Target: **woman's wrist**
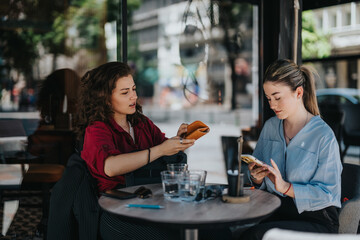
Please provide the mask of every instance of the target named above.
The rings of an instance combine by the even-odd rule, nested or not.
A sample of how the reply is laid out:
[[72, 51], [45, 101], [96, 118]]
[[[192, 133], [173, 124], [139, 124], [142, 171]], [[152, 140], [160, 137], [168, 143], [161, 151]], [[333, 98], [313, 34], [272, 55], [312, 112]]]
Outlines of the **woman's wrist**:
[[285, 188], [284, 189], [286, 190], [282, 191], [285, 196], [290, 190], [292, 186], [292, 183], [288, 183], [288, 186]]
[[257, 179], [250, 174], [251, 181], [256, 185], [261, 185], [262, 181], [262, 179]]
[[161, 148], [160, 145], [156, 145], [158, 146], [154, 146], [148, 149], [150, 149], [150, 162], [155, 161], [153, 160], [157, 159], [162, 156], [161, 152]]

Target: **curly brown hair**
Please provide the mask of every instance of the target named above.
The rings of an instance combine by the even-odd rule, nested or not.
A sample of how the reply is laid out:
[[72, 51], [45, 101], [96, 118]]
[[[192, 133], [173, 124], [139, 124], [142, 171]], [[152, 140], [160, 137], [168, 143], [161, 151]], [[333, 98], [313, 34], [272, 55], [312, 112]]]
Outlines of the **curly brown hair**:
[[[112, 91], [116, 88], [116, 83], [118, 79], [132, 74], [132, 70], [126, 63], [118, 62], [108, 62], [93, 69], [85, 73], [81, 80], [80, 92], [78, 106], [78, 112], [76, 116], [76, 128], [75, 130], [80, 140], [84, 137], [86, 127], [97, 121], [101, 121], [109, 124], [109, 119], [113, 116], [114, 112], [112, 109], [111, 100]], [[142, 107], [137, 102], [135, 114], [127, 115], [127, 119], [132, 125], [136, 125], [140, 121], [145, 121], [145, 117], [142, 113]]]

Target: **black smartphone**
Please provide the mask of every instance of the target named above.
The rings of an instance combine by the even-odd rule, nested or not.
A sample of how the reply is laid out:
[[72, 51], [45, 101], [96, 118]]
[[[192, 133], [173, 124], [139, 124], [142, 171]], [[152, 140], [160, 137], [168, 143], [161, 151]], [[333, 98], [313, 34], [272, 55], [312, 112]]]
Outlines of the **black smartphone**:
[[128, 199], [137, 197], [137, 194], [123, 191], [115, 189], [111, 189], [113, 190], [107, 190], [101, 194], [108, 197], [110, 197], [120, 199]]

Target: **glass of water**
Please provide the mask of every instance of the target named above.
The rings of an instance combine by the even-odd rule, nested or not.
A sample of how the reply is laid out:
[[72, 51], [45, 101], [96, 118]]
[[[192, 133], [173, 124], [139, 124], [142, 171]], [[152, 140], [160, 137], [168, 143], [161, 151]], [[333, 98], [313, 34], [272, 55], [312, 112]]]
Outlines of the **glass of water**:
[[201, 192], [201, 195], [202, 199], [205, 195], [205, 186], [207, 174], [207, 171], [205, 170], [189, 170], [188, 173], [194, 174], [198, 174], [200, 175], [199, 192], [200, 194]]
[[167, 170], [170, 171], [177, 171], [184, 172], [188, 170], [188, 164], [184, 163], [176, 163], [174, 164], [167, 164]]
[[176, 171], [162, 171], [161, 173], [162, 185], [165, 199], [170, 200], [179, 200], [179, 196], [178, 185], [180, 177], [184, 175], [184, 172]]
[[178, 188], [179, 190], [179, 194], [180, 200], [187, 201], [194, 201], [198, 193], [199, 193], [200, 181], [201, 176], [198, 174], [190, 173], [188, 172], [181, 176], [180, 176]]

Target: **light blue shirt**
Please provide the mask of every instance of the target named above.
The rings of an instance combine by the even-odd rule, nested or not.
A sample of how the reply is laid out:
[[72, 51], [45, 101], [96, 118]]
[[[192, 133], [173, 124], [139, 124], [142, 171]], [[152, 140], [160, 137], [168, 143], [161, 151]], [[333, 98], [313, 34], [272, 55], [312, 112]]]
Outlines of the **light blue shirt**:
[[[270, 159], [274, 160], [278, 167], [284, 180], [292, 183], [295, 196], [294, 201], [297, 207], [299, 213], [318, 210], [331, 206], [341, 207], [340, 199], [341, 197], [341, 178], [342, 166], [340, 158], [339, 147], [334, 134], [330, 127], [318, 116], [314, 116], [310, 120], [287, 145], [284, 136], [283, 125], [283, 121], [275, 117], [270, 118], [264, 125], [255, 149], [253, 155], [260, 160], [271, 166]], [[279, 195], [285, 196], [276, 190], [274, 184], [266, 176], [260, 188]]]

